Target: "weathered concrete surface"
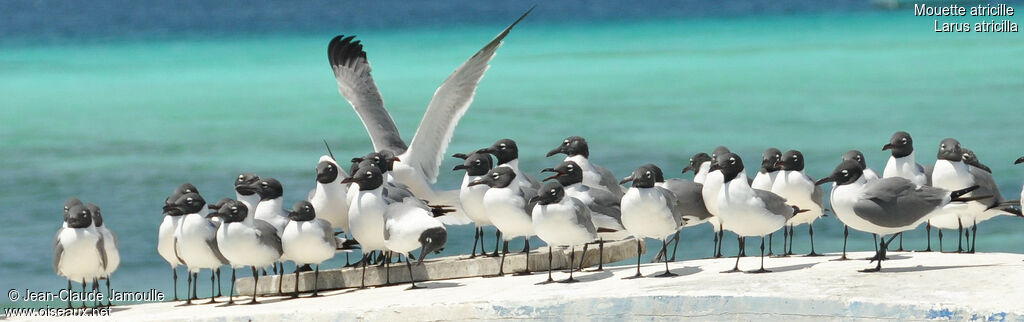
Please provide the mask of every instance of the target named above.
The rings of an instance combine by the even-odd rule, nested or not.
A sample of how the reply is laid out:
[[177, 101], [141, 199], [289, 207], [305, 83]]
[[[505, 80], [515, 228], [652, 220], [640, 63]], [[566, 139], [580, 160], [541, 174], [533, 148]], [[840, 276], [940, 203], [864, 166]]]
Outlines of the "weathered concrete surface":
[[[413, 265], [412, 270], [417, 282], [497, 275], [502, 257], [478, 257], [470, 259], [467, 255], [438, 258], [432, 258], [428, 256], [422, 265]], [[334, 290], [346, 288], [360, 287], [363, 270], [359, 268], [320, 270], [318, 285], [320, 290]], [[372, 265], [366, 268], [365, 285], [368, 287], [386, 285], [389, 279], [392, 284], [409, 282], [409, 269], [403, 264], [392, 264], [388, 269]], [[630, 238], [625, 240], [604, 243], [603, 258], [604, 263], [611, 263], [637, 257], [636, 240]], [[507, 274], [524, 271], [526, 266], [526, 253], [513, 252], [506, 255], [503, 271]], [[584, 255], [582, 247], [575, 247], [574, 265], [579, 266], [581, 259], [586, 267], [598, 265], [599, 250], [597, 245], [592, 245]], [[548, 270], [548, 247], [541, 247], [530, 252], [530, 271], [536, 272]], [[261, 295], [278, 295], [278, 275], [260, 277], [257, 293]], [[570, 258], [570, 248], [561, 249], [553, 248], [552, 265], [554, 270], [566, 268]], [[252, 294], [254, 280], [250, 277], [236, 279], [236, 294], [247, 296]], [[314, 273], [300, 273], [299, 286], [300, 292], [313, 291]], [[295, 274], [285, 274], [281, 286], [282, 292], [294, 292]], [[642, 243], [641, 253], [646, 250], [646, 245]]]
[[[267, 297], [258, 305], [176, 307], [177, 303], [155, 303], [118, 308], [111, 318], [127, 320], [205, 319], [226, 321], [267, 320], [465, 320], [474, 319], [497, 320], [617, 320], [621, 319], [666, 320], [906, 320], [947, 319], [1024, 320], [1024, 287], [1018, 287], [1024, 279], [1024, 255], [999, 253], [972, 254], [906, 253], [890, 252], [882, 273], [858, 273], [858, 269], [870, 267], [866, 260], [832, 261], [837, 256], [811, 257], [766, 258], [766, 266], [775, 272], [765, 274], [719, 273], [732, 267], [733, 258], [694, 260], [672, 263], [671, 270], [681, 276], [666, 278], [653, 278], [665, 267], [660, 263], [643, 265], [642, 270], [647, 278], [625, 280], [621, 278], [633, 275], [634, 267], [624, 266], [605, 271], [576, 274], [579, 283], [534, 285], [546, 279], [546, 274], [492, 278], [471, 278], [420, 283], [428, 289], [406, 291], [406, 285], [326, 292], [323, 297], [292, 300]], [[757, 269], [758, 258], [748, 257], [741, 260], [741, 269]], [[862, 252], [852, 254], [853, 258], [865, 258], [872, 254]], [[566, 278], [566, 273], [556, 272], [555, 279]]]

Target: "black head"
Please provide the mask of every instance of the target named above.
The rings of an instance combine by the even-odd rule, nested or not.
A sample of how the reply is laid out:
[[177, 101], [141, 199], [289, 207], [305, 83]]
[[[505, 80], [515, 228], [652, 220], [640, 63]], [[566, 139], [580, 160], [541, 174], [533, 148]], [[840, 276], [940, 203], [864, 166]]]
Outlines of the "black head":
[[681, 172], [685, 174], [687, 172], [692, 170], [696, 174], [700, 170], [700, 166], [705, 162], [712, 161], [712, 158], [708, 154], [703, 152], [699, 152], [692, 156], [689, 160], [688, 165]]
[[478, 150], [477, 152], [488, 153], [495, 155], [498, 165], [504, 164], [514, 160], [518, 159], [518, 149], [515, 141], [506, 138], [499, 140], [489, 147]]
[[575, 161], [564, 161], [554, 168], [547, 168], [542, 170], [542, 172], [555, 172], [555, 174], [550, 177], [544, 179], [543, 181], [554, 179], [563, 186], [567, 186], [582, 182], [583, 178], [583, 171]]
[[1019, 164], [1024, 163], [1024, 156], [1023, 156], [1014, 161], [1015, 166], [1017, 164]]
[[712, 154], [711, 157], [713, 160], [717, 160], [718, 156], [726, 154], [731, 152], [727, 147], [723, 146], [719, 146], [714, 149]]
[[217, 210], [224, 205], [233, 200], [233, 199], [225, 197], [212, 204], [208, 204], [207, 206], [208, 208], [213, 210]]
[[93, 220], [91, 212], [85, 205], [80, 204], [74, 205], [69, 208], [69, 214], [67, 222], [67, 226], [70, 228], [86, 228], [93, 224]]
[[623, 179], [620, 183], [621, 184], [628, 182], [632, 182], [632, 187], [637, 188], [654, 188], [656, 181], [656, 173], [660, 171], [657, 167], [649, 164], [638, 167], [631, 175]]
[[712, 165], [711, 171], [718, 170], [722, 171], [725, 183], [734, 179], [741, 173], [744, 171], [744, 166], [741, 158], [737, 155], [731, 152], [722, 155], [716, 159], [716, 163]]
[[538, 195], [531, 199], [530, 203], [536, 202], [541, 205], [546, 205], [554, 203], [559, 203], [564, 198], [565, 194], [563, 185], [555, 181], [548, 182], [543, 185], [538, 192]]
[[862, 169], [866, 169], [866, 161], [864, 155], [858, 150], [851, 150], [842, 155], [842, 160], [851, 160], [856, 162], [860, 165]]
[[428, 254], [439, 252], [444, 249], [447, 239], [447, 231], [442, 227], [434, 227], [424, 231], [419, 238], [422, 249], [417, 263], [420, 264]]
[[84, 205], [90, 212], [92, 216], [94, 227], [103, 227], [103, 219], [101, 213], [100, 207], [92, 203], [88, 203]]
[[[199, 193], [198, 189], [192, 184], [190, 183], [184, 183], [182, 184], [176, 188], [174, 194], [178, 196], [179, 197], [182, 195], [189, 193]], [[177, 198], [173, 199], [176, 200]]]
[[331, 183], [335, 181], [339, 175], [339, 169], [337, 164], [332, 160], [325, 160], [317, 164], [316, 171], [316, 180], [318, 183], [325, 184]]
[[471, 182], [468, 186], [473, 186], [481, 184], [485, 184], [493, 188], [503, 188], [507, 187], [512, 183], [516, 176], [516, 175], [512, 169], [508, 167], [496, 167], [488, 172], [487, 174]]
[[207, 208], [205, 200], [197, 193], [187, 193], [189, 194], [182, 195], [175, 203], [182, 213], [185, 214], [201, 213], [205, 208]]
[[820, 185], [829, 182], [834, 182], [838, 185], [846, 185], [857, 181], [861, 177], [863, 170], [857, 162], [853, 160], [844, 160], [833, 171], [830, 176], [818, 180], [815, 184]]
[[893, 157], [899, 158], [907, 156], [913, 153], [913, 141], [909, 133], [902, 131], [898, 131], [893, 134], [889, 143], [883, 146], [882, 150], [890, 150]]
[[767, 173], [773, 172], [777, 171], [781, 169], [779, 162], [781, 162], [783, 158], [782, 152], [776, 148], [772, 147], [767, 149], [763, 152], [760, 172]]
[[363, 157], [363, 161], [364, 160], [372, 161], [383, 173], [393, 170], [393, 165], [395, 161], [400, 161], [398, 157], [394, 155], [394, 153], [389, 150], [380, 150], [382, 151], [370, 153]]
[[486, 153], [475, 152], [465, 157], [463, 164], [454, 166], [453, 170], [466, 170], [468, 175], [473, 176], [478, 176], [483, 175], [493, 168], [493, 163], [490, 154]]
[[283, 195], [283, 188], [280, 182], [273, 178], [267, 178], [259, 181], [258, 185], [259, 189], [257, 192], [260, 196], [262, 200], [270, 200], [282, 197]]
[[577, 136], [570, 136], [563, 140], [562, 144], [548, 152], [546, 156], [549, 157], [561, 153], [570, 156], [580, 155], [585, 158], [589, 158], [589, 150], [587, 142], [583, 137]]
[[658, 183], [665, 182], [664, 176], [662, 171], [661, 168], [651, 163], [649, 163], [642, 166], [652, 170], [651, 171], [654, 173], [655, 182]]
[[248, 213], [248, 208], [244, 203], [234, 200], [230, 200], [220, 207], [216, 212], [211, 214], [210, 216], [214, 216], [221, 217], [224, 223], [240, 222], [244, 220]]
[[945, 138], [940, 143], [940, 148], [937, 154], [937, 158], [941, 160], [945, 160], [953, 162], [963, 161], [963, 152], [962, 148], [957, 140], [952, 138]]
[[315, 211], [313, 205], [307, 201], [303, 200], [295, 203], [292, 208], [288, 215], [288, 219], [295, 221], [309, 221], [315, 219], [316, 217]]
[[73, 206], [78, 205], [82, 205], [83, 203], [81, 200], [76, 197], [72, 197], [67, 200], [66, 201], [63, 206], [63, 220], [66, 222], [68, 218], [70, 209]]
[[784, 153], [780, 162], [780, 169], [784, 170], [795, 171], [800, 171], [804, 170], [804, 157], [800, 151], [794, 150], [789, 150]]
[[259, 189], [258, 183], [260, 180], [260, 178], [254, 174], [246, 172], [239, 175], [236, 179], [234, 186], [236, 192], [242, 195], [248, 196], [256, 193]]
[[971, 166], [978, 168], [987, 172], [991, 174], [991, 169], [985, 165], [981, 163], [975, 153], [971, 150], [966, 148], [962, 148], [962, 152], [963, 162]]
[[383, 183], [383, 175], [378, 167], [371, 165], [366, 165], [360, 167], [353, 175], [352, 177], [346, 178], [341, 182], [342, 184], [349, 183], [354, 183], [358, 184], [361, 191], [366, 191], [378, 189]]

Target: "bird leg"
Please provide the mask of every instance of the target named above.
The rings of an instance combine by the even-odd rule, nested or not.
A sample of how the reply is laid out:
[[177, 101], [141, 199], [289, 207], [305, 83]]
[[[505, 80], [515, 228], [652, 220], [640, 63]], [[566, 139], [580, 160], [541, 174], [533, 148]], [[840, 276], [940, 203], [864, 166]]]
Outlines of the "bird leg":
[[[112, 305], [111, 300], [113, 297], [112, 291], [110, 283], [110, 277], [109, 275], [104, 279], [106, 280], [106, 284], [108, 291], [108, 300], [107, 305], [108, 307]], [[972, 247], [972, 253], [973, 251], [973, 245]]]
[[720, 242], [718, 232], [713, 231], [713, 253], [711, 257], [716, 258], [720, 257], [718, 253], [718, 246]]
[[[721, 258], [722, 256], [722, 251], [721, 253], [722, 245], [724, 242], [724, 230], [719, 229], [718, 234], [718, 238], [719, 242], [717, 248], [717, 253], [714, 258]], [[718, 227], [721, 228], [721, 225]]]
[[363, 264], [362, 267], [362, 271], [361, 284], [360, 289], [364, 289], [366, 288], [365, 283], [365, 276], [368, 259], [368, 256], [372, 258], [372, 254], [367, 254], [369, 255], [364, 255], [362, 260], [361, 260]]
[[[739, 251], [738, 252], [736, 258], [736, 262], [734, 268], [731, 270], [720, 272], [723, 273], [728, 273], [741, 272], [738, 268], [739, 258], [740, 260], [741, 255]], [[738, 244], [741, 250], [742, 249], [744, 245], [744, 241], [742, 237], [738, 235], [737, 234]]]
[[[68, 285], [67, 289], [69, 293], [72, 292], [72, 283], [70, 279], [68, 279]], [[73, 306], [71, 302], [71, 298], [72, 297], [68, 296], [67, 301], [68, 307], [69, 309], [73, 308]]]
[[789, 243], [789, 248], [787, 252], [786, 253], [787, 256], [796, 254], [793, 251], [793, 245], [795, 238], [795, 226], [791, 225], [789, 227], [790, 234]]
[[[493, 254], [492, 253], [491, 257], [497, 257], [499, 251], [499, 247], [498, 247], [501, 242], [502, 238], [501, 237], [501, 231], [496, 229], [495, 234], [496, 242]], [[507, 248], [506, 246], [506, 250], [507, 252]]]
[[897, 251], [904, 251], [903, 244], [903, 232], [899, 233], [899, 242]]
[[674, 237], [675, 239], [675, 244], [673, 249], [673, 253], [670, 260], [668, 261], [675, 262], [679, 243], [680, 241], [680, 235], [681, 231], [677, 230]]
[[318, 280], [319, 268], [319, 264], [317, 264], [314, 271], [314, 285], [312, 297], [318, 297]]
[[[671, 273], [669, 269], [668, 262], [668, 256], [666, 256], [664, 260], [665, 268], [666, 269], [664, 273], [654, 276], [657, 277], [670, 277], [677, 276], [677, 274]], [[663, 238], [663, 246], [667, 251], [667, 243]], [[678, 239], [678, 234], [679, 232], [677, 230], [676, 235]]]
[[768, 256], [772, 256], [774, 255], [773, 250], [773, 240], [774, 232], [770, 234], [769, 233], [768, 242], [768, 250], [767, 254]]
[[977, 219], [974, 219], [974, 224], [972, 228], [973, 232], [973, 236], [971, 242], [969, 253], [975, 253], [976, 246], [977, 230]]
[[936, 230], [938, 230], [939, 248], [938, 252], [939, 250], [940, 254], [943, 250], [942, 235], [943, 237], [942, 229], [940, 228]]
[[762, 235], [760, 248], [761, 250], [761, 258], [760, 256], [761, 261], [761, 265], [760, 269], [755, 271], [751, 271], [750, 273], [766, 273], [771, 271], [765, 269], [764, 267], [765, 243], [764, 237]]
[[860, 270], [860, 272], [879, 272], [881, 269], [881, 262], [886, 258], [887, 246], [898, 236], [894, 235], [887, 242], [884, 237], [884, 236], [880, 239], [878, 251], [874, 259], [872, 259], [869, 263], [877, 260], [877, 264], [875, 268], [869, 269]]
[[[415, 280], [411, 267], [411, 263], [408, 257], [407, 256], [405, 262], [406, 260], [407, 267], [410, 277], [411, 286], [405, 290], [411, 290], [423, 288], [425, 287], [415, 285]], [[425, 254], [421, 254], [421, 256], [426, 256]]]
[[219, 269], [211, 269], [211, 292], [210, 301], [205, 304], [217, 303], [216, 302], [216, 292], [215, 294], [217, 277], [217, 272], [219, 272]]
[[844, 237], [843, 248], [843, 252], [841, 257], [834, 260], [839, 261], [848, 260], [847, 255], [846, 257], [847, 249], [847, 242], [849, 231], [849, 227], [845, 225], [844, 226], [844, 231], [843, 235]]
[[783, 248], [782, 254], [778, 255], [781, 257], [785, 257], [789, 255], [788, 254], [787, 248], [789, 244], [788, 241], [790, 237], [789, 236], [789, 231], [787, 226], [783, 226], [784, 235]]
[[520, 276], [531, 275], [530, 271], [529, 258], [530, 247], [529, 244], [530, 239], [528, 235], [525, 239], [525, 243], [524, 252], [526, 256], [525, 265], [525, 270], [521, 272], [516, 273], [513, 275]]
[[957, 253], [961, 253], [963, 252], [962, 243], [963, 231], [963, 227], [961, 219], [958, 216], [958, 246]]
[[176, 267], [172, 267], [173, 289], [174, 298], [175, 302], [179, 300], [176, 287], [177, 283], [177, 272]]
[[232, 272], [231, 283], [229, 290], [229, 301], [226, 303], [230, 305], [234, 304], [233, 299], [234, 287], [236, 279], [236, 270], [233, 266], [231, 269]]
[[552, 277], [552, 271], [553, 253], [552, 248], [553, 247], [549, 246], [549, 261], [548, 278], [547, 280], [536, 284], [534, 285], [541, 285], [550, 283], [554, 282], [553, 278]]
[[926, 224], [927, 244], [926, 250], [923, 251], [928, 252], [932, 252], [930, 240], [931, 234], [931, 227], [930, 222], [929, 220]]
[[259, 275], [255, 266], [252, 266], [252, 272], [254, 279], [254, 283], [252, 297], [251, 301], [246, 304], [254, 304], [258, 303], [257, 300], [257, 291], [258, 281]]
[[817, 256], [821, 256], [821, 254], [816, 253], [814, 249], [813, 230], [813, 223], [809, 223], [809, 232], [811, 251], [805, 256], [810, 256], [812, 257]]
[[474, 232], [474, 236], [473, 247], [471, 251], [471, 256], [470, 254], [469, 258], [475, 258], [476, 256], [477, 243], [479, 240], [479, 236], [480, 238], [481, 231], [479, 227], [477, 227]]
[[191, 305], [192, 297], [192, 285], [193, 275], [191, 272], [187, 272], [187, 281], [186, 296], [186, 300], [185, 305]]
[[578, 281], [573, 278], [573, 276], [572, 263], [574, 263], [575, 258], [574, 254], [575, 256], [574, 246], [571, 246], [570, 251], [570, 262], [569, 260], [570, 267], [569, 274], [570, 274], [568, 279], [560, 281], [560, 283], [574, 283]]
[[630, 277], [626, 277], [622, 279], [633, 279], [643, 277], [643, 276], [640, 271], [641, 255], [642, 255], [641, 250], [642, 252], [641, 247], [642, 239], [638, 237], [636, 238], [637, 242], [637, 271], [635, 275]]

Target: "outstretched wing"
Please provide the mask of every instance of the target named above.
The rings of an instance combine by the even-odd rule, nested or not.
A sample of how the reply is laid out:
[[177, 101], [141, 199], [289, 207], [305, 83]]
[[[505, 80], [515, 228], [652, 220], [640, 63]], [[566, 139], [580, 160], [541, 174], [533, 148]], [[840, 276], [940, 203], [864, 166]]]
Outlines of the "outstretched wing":
[[435, 183], [438, 175], [439, 166], [459, 120], [467, 111], [474, 98], [476, 89], [485, 72], [489, 67], [489, 61], [493, 58], [503, 39], [515, 25], [530, 13], [531, 9], [505, 29], [496, 37], [454, 71], [436, 91], [413, 138], [408, 150], [399, 156], [402, 162], [414, 167], [431, 183]]
[[328, 47], [328, 58], [338, 84], [338, 89], [340, 93], [352, 106], [367, 130], [375, 151], [389, 150], [396, 154], [404, 152], [407, 147], [402, 139], [392, 118], [385, 108], [379, 91], [371, 75], [371, 68], [361, 43], [352, 36], [339, 35], [331, 40]]

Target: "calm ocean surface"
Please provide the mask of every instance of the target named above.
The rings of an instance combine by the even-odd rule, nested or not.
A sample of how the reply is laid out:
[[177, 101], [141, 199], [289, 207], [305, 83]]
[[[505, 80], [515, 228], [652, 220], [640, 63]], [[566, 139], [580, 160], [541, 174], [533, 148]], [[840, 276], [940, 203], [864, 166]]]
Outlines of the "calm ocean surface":
[[[933, 32], [933, 18], [914, 17], [909, 9], [889, 12], [844, 2], [850, 9], [791, 13], [785, 8], [754, 16], [736, 8], [731, 15], [717, 15], [705, 5], [691, 15], [669, 13], [640, 19], [648, 10], [619, 19], [602, 19], [610, 14], [596, 9], [583, 18], [562, 21], [542, 6], [509, 35], [478, 90], [475, 102], [458, 127], [447, 154], [477, 149], [505, 136], [519, 141], [522, 168], [532, 172], [557, 164], [561, 158], [543, 156], [569, 134], [587, 137], [594, 161], [623, 177], [638, 165], [652, 161], [676, 177], [691, 154], [724, 144], [745, 158], [751, 176], [764, 147], [803, 150], [810, 176], [826, 176], [847, 149], [860, 149], [879, 173], [888, 155], [880, 149], [894, 131], [908, 130], [917, 142], [919, 163], [932, 164], [939, 139], [955, 136], [991, 167], [1007, 199], [1018, 199], [1024, 168], [1011, 163], [1024, 152], [1021, 109], [1024, 96], [1024, 42], [1019, 34], [945, 34]], [[325, 152], [320, 139], [327, 139], [339, 158], [366, 154], [371, 148], [366, 132], [347, 102], [340, 97], [325, 57], [326, 42], [337, 33], [353, 33], [363, 40], [386, 103], [406, 139], [410, 139], [433, 92], [449, 73], [519, 15], [519, 4], [509, 4], [456, 24], [464, 15], [425, 18], [390, 28], [368, 22], [348, 28], [297, 25], [243, 34], [229, 25], [195, 26], [179, 35], [156, 26], [151, 33], [117, 29], [116, 19], [96, 23], [114, 36], [79, 38], [73, 28], [44, 28], [38, 36], [8, 33], [0, 46], [0, 214], [0, 288], [57, 290], [67, 282], [52, 272], [51, 242], [60, 221], [61, 203], [71, 195], [101, 205], [108, 225], [119, 234], [123, 261], [112, 282], [117, 289], [170, 291], [169, 267], [154, 251], [162, 201], [180, 182], [194, 182], [208, 201], [234, 195], [231, 181], [243, 170], [278, 179], [284, 184], [286, 204], [291, 205], [313, 188], [316, 160]], [[1024, 252], [1024, 221], [1002, 216], [979, 226], [978, 251]], [[706, 225], [684, 230], [679, 254], [684, 260], [711, 255], [712, 231]], [[836, 253], [842, 246], [842, 226], [831, 216], [816, 222], [816, 250]], [[471, 227], [451, 227], [446, 255], [468, 253], [472, 239]], [[457, 163], [450, 157], [443, 162], [439, 186], [456, 189], [463, 174], [447, 171]], [[924, 227], [906, 235], [905, 247], [924, 249]], [[869, 234], [851, 233], [850, 249], [871, 249]], [[798, 252], [808, 251], [806, 227], [800, 227], [795, 245]], [[735, 253], [735, 238], [726, 237], [725, 254]]]

